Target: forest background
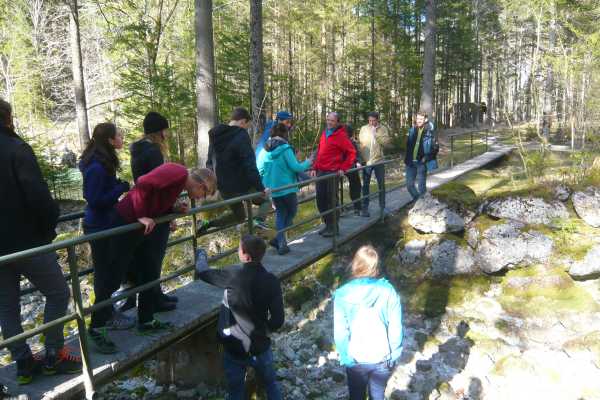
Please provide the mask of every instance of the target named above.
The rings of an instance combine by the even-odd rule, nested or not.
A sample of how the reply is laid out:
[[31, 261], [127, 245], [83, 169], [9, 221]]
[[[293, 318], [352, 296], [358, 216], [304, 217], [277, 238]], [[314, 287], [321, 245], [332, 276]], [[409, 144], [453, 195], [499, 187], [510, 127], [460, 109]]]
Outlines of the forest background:
[[252, 135], [278, 110], [285, 109], [296, 115], [295, 146], [310, 150], [329, 110], [340, 112], [344, 121], [360, 127], [367, 112], [377, 110], [400, 144], [418, 108], [427, 109], [438, 127], [531, 123], [538, 136], [552, 131], [576, 141], [585, 141], [599, 120], [600, 56], [600, 3], [594, 0], [303, 0], [214, 0], [0, 0], [0, 96], [13, 104], [17, 131], [34, 145], [48, 172], [58, 165], [67, 148], [78, 155], [95, 124], [109, 119], [125, 130], [128, 143], [142, 136], [142, 119], [150, 109], [162, 113], [171, 121], [170, 160], [192, 165], [204, 162], [210, 126], [226, 119], [233, 106], [249, 107], [255, 119]]

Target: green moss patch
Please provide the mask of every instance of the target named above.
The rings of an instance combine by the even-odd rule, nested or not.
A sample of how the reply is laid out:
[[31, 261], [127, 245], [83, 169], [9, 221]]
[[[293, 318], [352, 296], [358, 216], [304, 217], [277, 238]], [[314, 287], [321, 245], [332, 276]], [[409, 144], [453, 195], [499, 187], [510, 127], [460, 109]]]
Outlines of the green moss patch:
[[452, 181], [432, 190], [431, 194], [441, 201], [451, 206], [462, 207], [472, 210], [477, 208], [479, 201], [475, 192], [468, 186], [462, 183], [456, 181]]

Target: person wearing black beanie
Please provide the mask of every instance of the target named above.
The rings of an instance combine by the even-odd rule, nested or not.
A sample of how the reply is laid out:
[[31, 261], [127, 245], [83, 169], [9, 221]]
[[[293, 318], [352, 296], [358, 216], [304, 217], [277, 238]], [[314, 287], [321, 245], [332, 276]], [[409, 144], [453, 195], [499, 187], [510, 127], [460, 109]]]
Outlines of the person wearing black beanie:
[[167, 119], [163, 116], [157, 112], [151, 111], [145, 117], [143, 122], [144, 134], [146, 135], [151, 134], [158, 133], [169, 128], [169, 124]]

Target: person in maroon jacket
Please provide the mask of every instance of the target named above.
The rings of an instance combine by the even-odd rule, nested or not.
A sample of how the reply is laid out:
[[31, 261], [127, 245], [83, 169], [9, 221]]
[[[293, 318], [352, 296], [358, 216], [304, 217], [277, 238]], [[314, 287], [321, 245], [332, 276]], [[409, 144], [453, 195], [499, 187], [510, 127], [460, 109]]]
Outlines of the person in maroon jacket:
[[[112, 237], [109, 240], [107, 261], [105, 265], [95, 265], [94, 282], [95, 304], [108, 299], [118, 288], [134, 256], [137, 246], [143, 242], [144, 235], [150, 234], [156, 225], [154, 219], [172, 212], [187, 212], [188, 206], [177, 202], [182, 191], [186, 190], [190, 198], [200, 200], [216, 192], [216, 178], [213, 172], [207, 169], [194, 169], [189, 172], [183, 165], [167, 163], [156, 168], [147, 174], [139, 177], [135, 186], [125, 197], [116, 204], [112, 212], [110, 228], [138, 222], [145, 228]], [[106, 325], [113, 312], [113, 307], [104, 307], [92, 313], [90, 327], [88, 331], [93, 344], [98, 352], [109, 354], [117, 352], [117, 346], [106, 336]], [[150, 289], [139, 293], [137, 329], [139, 333], [144, 334], [167, 328], [171, 325], [154, 319], [155, 299], [154, 291]], [[151, 265], [145, 266], [140, 263], [136, 272], [140, 286], [159, 278], [159, 271]]]
[[[356, 149], [348, 137], [345, 126], [341, 125], [339, 114], [332, 112], [327, 115], [326, 122], [326, 129], [322, 132], [317, 152], [316, 159], [313, 165], [314, 169], [314, 175], [319, 176], [335, 173], [342, 175], [354, 165], [356, 157]], [[332, 179], [328, 179], [317, 182], [316, 187], [316, 199], [319, 212], [322, 213], [338, 205], [338, 195], [335, 183]], [[339, 228], [333, 224], [333, 213], [323, 216], [323, 220], [325, 227], [318, 232], [325, 237], [331, 237], [337, 234]]]

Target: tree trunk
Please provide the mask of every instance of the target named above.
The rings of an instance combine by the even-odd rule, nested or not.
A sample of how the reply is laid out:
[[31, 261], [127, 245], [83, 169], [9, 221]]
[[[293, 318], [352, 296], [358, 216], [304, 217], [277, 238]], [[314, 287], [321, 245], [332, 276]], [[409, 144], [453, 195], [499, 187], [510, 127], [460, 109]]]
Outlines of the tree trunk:
[[370, 72], [371, 75], [370, 80], [371, 104], [371, 109], [374, 110], [375, 108], [375, 99], [376, 95], [375, 88], [375, 46], [376, 42], [375, 21], [375, 5], [373, 0], [372, 0], [370, 5], [371, 9], [371, 20], [370, 29], [371, 37]]
[[195, 22], [196, 44], [196, 85], [197, 105], [196, 109], [197, 129], [197, 153], [199, 166], [205, 166], [208, 155], [209, 139], [208, 132], [217, 122], [217, 108], [215, 84], [214, 50], [213, 39], [212, 10], [212, 0], [195, 0]]
[[250, 23], [251, 27], [250, 38], [250, 82], [251, 104], [253, 120], [253, 138], [256, 139], [264, 127], [265, 119], [265, 114], [263, 108], [263, 104], [265, 95], [264, 80], [263, 51], [263, 34], [262, 11], [262, 0], [250, 0]]
[[424, 31], [424, 35], [425, 39], [424, 44], [424, 58], [422, 72], [423, 78], [422, 83], [420, 109], [426, 112], [431, 118], [433, 109], [433, 95], [435, 76], [435, 51], [436, 25], [435, 14], [436, 0], [426, 0], [426, 25]]
[[[554, 88], [554, 76], [552, 64], [548, 62], [546, 73], [544, 88], [542, 130], [543, 136], [546, 142], [549, 140], [550, 129], [552, 124], [553, 110], [553, 102], [552, 100]], [[553, 7], [548, 36], [548, 50], [551, 54], [554, 49], [556, 41], [556, 23], [554, 5], [551, 6]]]
[[80, 146], [80, 150], [83, 150], [90, 141], [90, 135], [89, 131], [87, 110], [85, 84], [84, 79], [79, 23], [78, 8], [77, 0], [71, 0], [69, 3], [70, 12], [69, 13], [69, 22], [70, 40], [72, 63], [72, 69], [76, 112]]

